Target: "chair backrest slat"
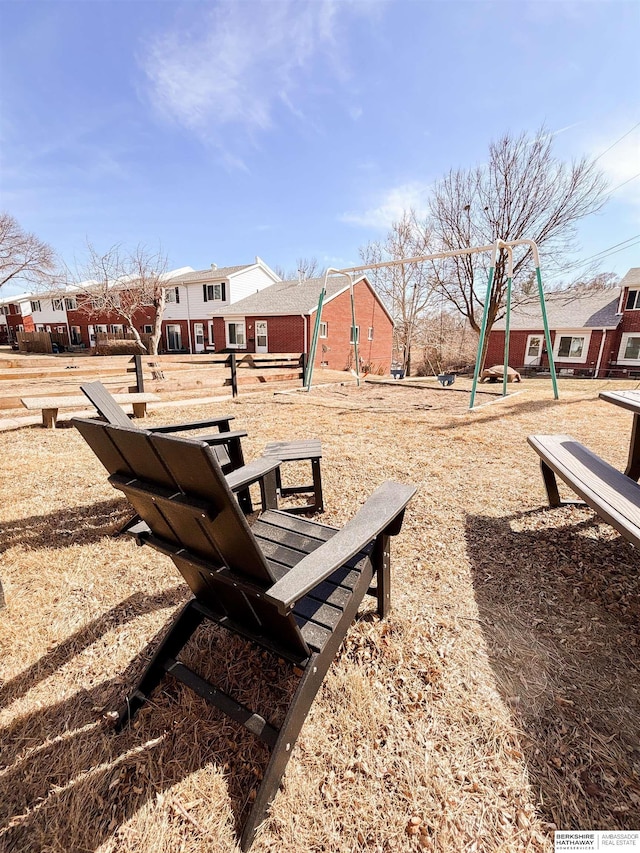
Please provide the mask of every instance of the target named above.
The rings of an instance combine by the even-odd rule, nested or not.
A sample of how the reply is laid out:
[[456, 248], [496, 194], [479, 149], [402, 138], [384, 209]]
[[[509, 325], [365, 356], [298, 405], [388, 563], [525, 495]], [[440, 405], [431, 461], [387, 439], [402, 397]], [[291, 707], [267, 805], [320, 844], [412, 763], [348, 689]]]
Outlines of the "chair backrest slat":
[[73, 418], [72, 423], [76, 427], [110, 475], [114, 474], [133, 475], [133, 470], [106, 432], [105, 423], [95, 420]]
[[81, 383], [80, 388], [97, 410], [100, 416], [105, 419], [108, 423], [125, 427], [130, 424], [130, 420], [128, 416], [100, 381]]

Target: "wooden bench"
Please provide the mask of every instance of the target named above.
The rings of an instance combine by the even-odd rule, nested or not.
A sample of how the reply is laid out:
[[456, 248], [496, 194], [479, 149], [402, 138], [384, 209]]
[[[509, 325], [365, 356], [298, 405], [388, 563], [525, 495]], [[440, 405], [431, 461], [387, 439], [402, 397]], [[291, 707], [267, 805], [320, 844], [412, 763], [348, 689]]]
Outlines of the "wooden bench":
[[[22, 404], [29, 410], [41, 410], [43, 426], [47, 428], [55, 428], [57, 422], [59, 409], [68, 408], [83, 409], [87, 407], [87, 398], [81, 394], [76, 396], [27, 397], [21, 398]], [[160, 402], [160, 397], [152, 393], [135, 392], [113, 395], [119, 404], [132, 403], [134, 418], [143, 418], [146, 414], [147, 402]]]
[[556, 507], [573, 502], [560, 500], [556, 476], [560, 477], [574, 492], [604, 520], [636, 546], [640, 548], [640, 485], [629, 477], [617, 470], [583, 445], [566, 435], [530, 435], [527, 440], [541, 458], [541, 468], [550, 506]]

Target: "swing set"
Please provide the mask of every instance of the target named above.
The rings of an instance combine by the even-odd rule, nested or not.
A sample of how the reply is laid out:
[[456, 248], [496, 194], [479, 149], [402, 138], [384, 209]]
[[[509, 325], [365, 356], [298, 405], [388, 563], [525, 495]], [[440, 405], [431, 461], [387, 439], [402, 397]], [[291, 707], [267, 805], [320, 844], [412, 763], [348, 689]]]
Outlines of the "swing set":
[[473, 247], [341, 269], [330, 268], [326, 270], [323, 285], [320, 293], [305, 377], [305, 387], [308, 392], [311, 388], [314, 363], [320, 327], [322, 309], [329, 275], [341, 275], [349, 277], [352, 321], [351, 336], [354, 348], [356, 384], [360, 386], [360, 373], [354, 295], [354, 285], [353, 274], [370, 270], [486, 252], [491, 252], [491, 264], [489, 270], [487, 291], [484, 305], [470, 400], [469, 409], [473, 409], [481, 366], [480, 362], [486, 336], [488, 310], [498, 254], [502, 250], [506, 251], [508, 260], [506, 296], [504, 363], [502, 396], [507, 397], [507, 387], [512, 284], [513, 276], [513, 251], [515, 247], [526, 246], [532, 253], [535, 266], [535, 271], [554, 398], [559, 399], [556, 373], [544, 296], [538, 248], [534, 240], [525, 238], [512, 241], [497, 239], [495, 243], [479, 247]]

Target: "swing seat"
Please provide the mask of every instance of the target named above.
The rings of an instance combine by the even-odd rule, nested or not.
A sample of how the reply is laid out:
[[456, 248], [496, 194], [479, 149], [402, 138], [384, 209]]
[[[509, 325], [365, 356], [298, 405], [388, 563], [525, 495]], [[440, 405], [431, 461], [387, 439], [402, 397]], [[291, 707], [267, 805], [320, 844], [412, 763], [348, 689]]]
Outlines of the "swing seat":
[[453, 385], [455, 381], [456, 375], [448, 373], [445, 373], [437, 375], [437, 379], [443, 387], [447, 387]]

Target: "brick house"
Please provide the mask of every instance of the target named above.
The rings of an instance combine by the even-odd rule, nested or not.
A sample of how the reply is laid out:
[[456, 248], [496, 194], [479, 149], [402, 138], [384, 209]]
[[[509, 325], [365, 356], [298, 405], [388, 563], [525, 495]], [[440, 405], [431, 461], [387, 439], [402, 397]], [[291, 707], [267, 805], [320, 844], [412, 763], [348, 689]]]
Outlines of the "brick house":
[[[224, 340], [225, 349], [246, 352], [309, 352], [316, 316], [319, 297], [325, 278], [303, 280], [280, 281], [238, 302], [214, 310], [213, 327], [215, 341]], [[351, 340], [351, 328], [352, 322], [349, 278], [343, 276], [328, 277], [314, 366], [343, 370], [353, 367], [353, 344]], [[389, 374], [391, 362], [393, 322], [389, 313], [365, 276], [361, 276], [354, 282], [354, 297], [359, 355], [363, 368]]]
[[[171, 284], [166, 290], [167, 302], [163, 318], [160, 350], [166, 352], [198, 352], [223, 348], [223, 340], [213, 341], [212, 311], [222, 305], [227, 305], [278, 281], [280, 277], [257, 256], [253, 264], [219, 268], [213, 263], [209, 269], [196, 271], [189, 267], [182, 267], [166, 274], [166, 278]], [[7, 339], [13, 326], [25, 331], [46, 331], [64, 334], [71, 345], [89, 348], [94, 347], [98, 333], [121, 334], [129, 331], [127, 321], [114, 310], [108, 311], [88, 307], [90, 301], [85, 288], [68, 288], [58, 293], [15, 297], [9, 300], [0, 300], [0, 344], [4, 325]], [[154, 308], [139, 308], [134, 317], [135, 327], [143, 334], [151, 334], [154, 315]]]
[[33, 318], [31, 297], [27, 294], [0, 298], [0, 345], [14, 343], [17, 339], [17, 332], [22, 331], [30, 332], [36, 330]]
[[[591, 292], [567, 291], [546, 295], [545, 302], [556, 371], [603, 378], [607, 377], [634, 378], [640, 377], [640, 268], [632, 268], [624, 277], [619, 288]], [[509, 362], [515, 368], [535, 369], [548, 367], [540, 305], [536, 297], [512, 310], [510, 327]], [[501, 364], [504, 356], [505, 320], [496, 321], [489, 337], [486, 364]]]

